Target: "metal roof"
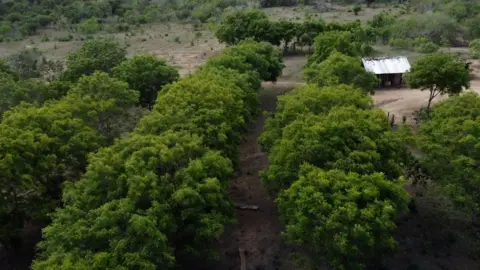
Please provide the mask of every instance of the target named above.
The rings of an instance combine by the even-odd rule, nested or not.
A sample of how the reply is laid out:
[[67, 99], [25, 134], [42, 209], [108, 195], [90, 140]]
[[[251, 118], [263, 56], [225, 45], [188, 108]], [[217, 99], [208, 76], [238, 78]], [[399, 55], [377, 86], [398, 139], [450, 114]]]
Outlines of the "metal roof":
[[363, 65], [366, 70], [373, 73], [378, 74], [386, 74], [405, 73], [409, 71], [411, 67], [407, 58], [403, 56], [399, 56], [397, 57], [373, 58], [362, 58]]

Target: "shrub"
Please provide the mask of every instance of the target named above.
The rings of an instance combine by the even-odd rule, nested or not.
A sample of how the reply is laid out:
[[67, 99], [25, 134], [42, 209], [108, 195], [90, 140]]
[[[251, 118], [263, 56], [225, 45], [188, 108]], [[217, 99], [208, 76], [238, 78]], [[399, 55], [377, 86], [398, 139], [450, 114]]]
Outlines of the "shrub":
[[358, 15], [358, 14], [362, 9], [363, 8], [359, 5], [355, 5], [353, 9], [354, 14], [357, 15]]
[[472, 57], [472, 58], [476, 59], [480, 59], [480, 39], [474, 39], [476, 40], [472, 40], [469, 44], [470, 53]]
[[412, 45], [412, 41], [410, 39], [398, 38], [392, 38], [391, 40], [390, 38], [389, 44], [392, 48], [399, 49], [407, 50], [411, 49]]

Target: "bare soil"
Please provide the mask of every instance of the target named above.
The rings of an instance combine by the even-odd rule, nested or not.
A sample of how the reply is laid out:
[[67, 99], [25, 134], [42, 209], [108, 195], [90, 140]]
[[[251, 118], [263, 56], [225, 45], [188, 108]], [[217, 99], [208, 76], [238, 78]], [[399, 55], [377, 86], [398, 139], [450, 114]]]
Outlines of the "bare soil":
[[[293, 259], [289, 257], [290, 248], [282, 242], [280, 234], [284, 227], [278, 219], [277, 207], [274, 203], [274, 198], [262, 185], [259, 172], [268, 169], [268, 158], [266, 153], [262, 152], [258, 143], [258, 138], [263, 131], [265, 117], [262, 113], [248, 128], [248, 133], [245, 137], [245, 141], [240, 148], [241, 155], [240, 164], [240, 170], [237, 177], [231, 181], [229, 193], [234, 203], [259, 206], [258, 211], [236, 209], [237, 223], [228, 229], [218, 243], [220, 260], [209, 268], [223, 270], [240, 269], [240, 260], [239, 249], [244, 249], [246, 256], [246, 270], [287, 270], [296, 269]], [[262, 110], [271, 111], [275, 109], [277, 95], [285, 92], [289, 89], [272, 85], [262, 92], [261, 99]]]

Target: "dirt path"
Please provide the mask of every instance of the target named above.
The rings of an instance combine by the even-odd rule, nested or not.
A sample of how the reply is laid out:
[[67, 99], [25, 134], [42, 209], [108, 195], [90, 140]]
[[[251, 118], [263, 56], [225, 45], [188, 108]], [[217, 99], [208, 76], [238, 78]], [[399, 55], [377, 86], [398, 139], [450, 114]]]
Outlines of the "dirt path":
[[[259, 172], [266, 169], [268, 165], [267, 153], [262, 152], [257, 141], [263, 130], [265, 115], [260, 115], [257, 120], [248, 127], [248, 133], [240, 149], [241, 153], [240, 170], [238, 177], [232, 180], [229, 192], [232, 200], [236, 203], [260, 206], [258, 211], [246, 210], [236, 210], [237, 223], [228, 229], [219, 243], [220, 262], [212, 268], [221, 270], [240, 269], [240, 261], [239, 248], [245, 249], [246, 265], [246, 270], [274, 270], [281, 269], [290, 270], [295, 269], [289, 257], [289, 248], [282, 243], [280, 236], [283, 227], [279, 220], [276, 206], [273, 198], [261, 184]], [[261, 99], [263, 110], [274, 110], [276, 103], [276, 96], [286, 91], [276, 87], [263, 90]]]

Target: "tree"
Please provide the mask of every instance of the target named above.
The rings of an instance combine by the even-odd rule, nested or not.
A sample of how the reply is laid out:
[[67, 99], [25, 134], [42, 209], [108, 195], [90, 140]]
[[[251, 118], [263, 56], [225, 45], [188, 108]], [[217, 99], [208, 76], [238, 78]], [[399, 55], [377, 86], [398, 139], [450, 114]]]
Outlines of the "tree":
[[273, 34], [270, 30], [271, 26], [270, 22], [264, 12], [256, 9], [249, 10], [240, 10], [227, 14], [222, 20], [215, 34], [219, 41], [230, 45], [237, 44], [239, 41], [251, 38], [257, 41], [265, 41]]
[[333, 107], [326, 115], [301, 114], [282, 130], [282, 137], [271, 149], [269, 156], [270, 165], [268, 171], [261, 174], [263, 183], [272, 190], [276, 191], [288, 188], [296, 179], [300, 166], [305, 163], [311, 164], [325, 170], [336, 169], [363, 174], [369, 174], [382, 171], [388, 179], [396, 179], [403, 174], [407, 156], [406, 148], [400, 135], [391, 131], [385, 113], [380, 110], [363, 110], [350, 106], [348, 107]]
[[90, 35], [96, 33], [101, 30], [102, 26], [98, 23], [97, 18], [91, 18], [87, 20], [78, 25], [78, 27], [79, 31], [85, 34]]
[[469, 44], [470, 53], [473, 59], [479, 59], [480, 57], [480, 39], [474, 39], [476, 40], [472, 40]]
[[100, 71], [96, 71], [90, 76], [82, 76], [77, 83], [72, 86], [67, 96], [62, 101], [66, 102], [77, 103], [79, 107], [72, 107], [72, 111], [91, 126], [111, 142], [125, 132], [131, 131], [125, 129], [128, 125], [129, 110], [139, 103], [139, 91], [130, 89], [127, 83], [111, 77], [107, 74]]
[[0, 80], [0, 96], [2, 97], [0, 100], [0, 116], [6, 111], [18, 105], [22, 102], [33, 103], [37, 105], [41, 105], [49, 100], [58, 99], [65, 95], [63, 89], [55, 87], [58, 84], [51, 85], [37, 79], [30, 79], [17, 81], [13, 80], [11, 76], [3, 76]]
[[4, 36], [12, 32], [13, 30], [13, 29], [10, 22], [6, 21], [0, 21], [0, 36]]
[[349, 85], [339, 85], [323, 87], [319, 87], [315, 85], [302, 86], [291, 91], [287, 95], [279, 96], [278, 99], [275, 114], [268, 118], [265, 124], [264, 132], [261, 135], [259, 141], [264, 150], [270, 151], [273, 146], [277, 144], [282, 137], [282, 130], [300, 115], [311, 113], [317, 115], [327, 114], [333, 107], [340, 106], [353, 106], [360, 109], [369, 109], [373, 108], [373, 100], [361, 90]]
[[[207, 247], [221, 235], [226, 225], [232, 222], [233, 214], [232, 205], [227, 196], [228, 179], [233, 175], [232, 159], [238, 159], [238, 147], [246, 122], [245, 117], [254, 111], [254, 103], [247, 102], [260, 87], [258, 70], [271, 61], [261, 50], [257, 56], [249, 50], [246, 54], [229, 54], [220, 61], [211, 61], [191, 76], [169, 85], [159, 94], [153, 111], [143, 118], [137, 129], [127, 137], [115, 141], [112, 146], [101, 149], [98, 153], [90, 155], [89, 166], [80, 181], [66, 183], [63, 197], [64, 207], [58, 209], [54, 215], [52, 224], [44, 230], [45, 239], [40, 246], [41, 254], [33, 265], [33, 269], [104, 269], [109, 268], [174, 269], [188, 257], [210, 258], [213, 250]], [[238, 56], [248, 56], [246, 62], [240, 61]], [[94, 91], [99, 87], [85, 88]]]
[[480, 97], [475, 93], [471, 92], [452, 97], [433, 106], [430, 120], [420, 126], [419, 134], [417, 138], [417, 144], [423, 154], [419, 159], [421, 164], [427, 171], [432, 180], [439, 185], [444, 193], [449, 196], [458, 208], [473, 212], [473, 222], [480, 209], [480, 175], [478, 168], [480, 153], [478, 148], [480, 135], [478, 127], [480, 123]]
[[113, 76], [129, 84], [130, 88], [140, 91], [140, 103], [143, 107], [152, 108], [157, 98], [157, 93], [161, 90], [163, 86], [178, 80], [179, 76], [178, 71], [172, 67], [168, 65], [166, 61], [157, 59], [154, 55], [137, 55], [130, 59], [123, 62], [118, 66], [113, 68]]
[[10, 77], [16, 81], [20, 78], [19, 77], [18, 73], [15, 72], [12, 68], [4, 59], [0, 58], [0, 73], [3, 74], [7, 76], [12, 76]]
[[470, 88], [470, 79], [469, 72], [464, 62], [457, 60], [454, 56], [446, 54], [431, 54], [423, 57], [413, 64], [410, 72], [406, 74], [405, 78], [410, 88], [421, 88], [422, 91], [427, 90], [430, 92], [427, 106], [428, 111], [430, 109], [432, 100], [437, 96], [446, 94], [453, 95], [460, 93], [465, 88]]
[[84, 43], [80, 49], [70, 54], [67, 60], [67, 69], [62, 76], [62, 79], [72, 81], [76, 81], [83, 75], [88, 75], [93, 74], [93, 72], [97, 70], [111, 73], [112, 69], [125, 60], [126, 54], [126, 50], [116, 40], [109, 38], [98, 38], [100, 39], [89, 40]]
[[64, 195], [64, 202], [66, 206], [55, 213], [53, 223], [44, 230], [44, 241], [40, 245], [43, 254], [33, 263], [33, 269], [70, 269], [75, 268], [104, 269], [108, 268], [171, 269], [179, 262], [182, 254], [207, 257], [211, 256], [212, 249], [205, 248], [222, 234], [224, 226], [231, 223], [233, 216], [232, 206], [224, 192], [228, 179], [233, 172], [230, 162], [219, 154], [204, 147], [200, 138], [187, 132], [176, 133], [169, 131], [158, 135], [143, 135], [135, 134], [131, 137], [120, 140], [111, 147], [105, 148], [91, 157], [87, 173], [78, 183], [67, 183]]
[[67, 180], [77, 180], [84, 173], [88, 154], [110, 143], [124, 130], [116, 126], [125, 125], [125, 116], [128, 110], [138, 102], [138, 92], [128, 89], [127, 83], [110, 78], [105, 73], [97, 72], [91, 76], [84, 76], [69, 92], [67, 96], [57, 101], [48, 101], [41, 107], [28, 104], [17, 106], [4, 114], [3, 120], [0, 125], [0, 184], [7, 192], [0, 200], [0, 216], [3, 216], [0, 230], [1, 242], [10, 247], [15, 245], [25, 221], [44, 223], [48, 221], [47, 215], [59, 205], [62, 183]]
[[356, 36], [352, 32], [346, 31], [330, 31], [321, 33], [315, 38], [314, 45], [314, 51], [313, 55], [309, 57], [308, 64], [319, 63], [327, 59], [334, 50], [349, 56], [362, 56], [362, 42], [358, 41]]
[[281, 40], [283, 43], [284, 48], [284, 52], [288, 52], [288, 46], [293, 40], [296, 34], [297, 29], [297, 25], [290, 21], [282, 20], [277, 22], [272, 22], [277, 25], [276, 26], [278, 33], [281, 33]]
[[375, 173], [363, 175], [355, 173], [346, 173], [338, 170], [326, 171], [310, 165], [306, 165], [301, 168], [298, 180], [293, 183], [291, 187], [281, 193], [276, 200], [281, 215], [286, 224], [286, 230], [283, 235], [291, 243], [302, 245], [302, 248], [317, 267], [326, 263], [332, 269], [371, 269], [397, 247], [393, 232], [396, 227], [395, 223], [397, 215], [407, 209], [408, 195], [403, 188], [402, 181], [394, 182], [387, 180], [382, 173]]
[[306, 81], [317, 85], [321, 87], [324, 86], [331, 86], [341, 84], [350, 84], [367, 92], [373, 94], [375, 89], [378, 87], [379, 82], [375, 74], [366, 71], [362, 65], [360, 59], [356, 57], [351, 57], [335, 51], [333, 51], [327, 59], [319, 63], [315, 63], [305, 68], [303, 74]]
[[247, 63], [251, 65], [253, 69], [259, 73], [262, 80], [267, 81], [276, 81], [281, 74], [284, 67], [282, 56], [280, 51], [269, 43], [265, 42], [256, 42], [250, 39], [248, 39], [238, 43], [236, 46], [229, 47], [225, 49], [223, 55], [225, 55], [242, 58]]

